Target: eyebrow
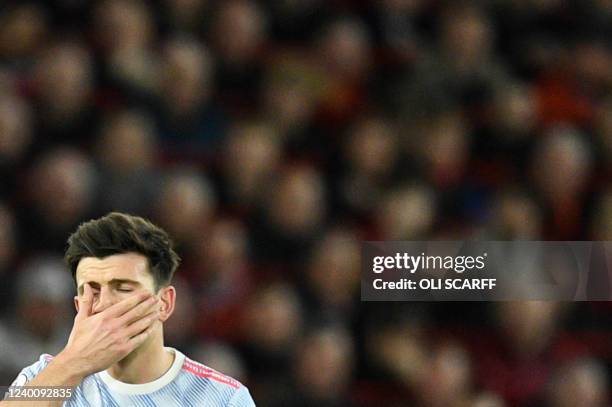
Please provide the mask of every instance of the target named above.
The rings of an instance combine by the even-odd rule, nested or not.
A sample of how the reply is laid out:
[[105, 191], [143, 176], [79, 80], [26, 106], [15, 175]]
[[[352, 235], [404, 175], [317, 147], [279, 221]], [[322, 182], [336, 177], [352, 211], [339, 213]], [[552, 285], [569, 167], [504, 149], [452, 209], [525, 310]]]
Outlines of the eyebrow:
[[[141, 286], [141, 283], [139, 281], [128, 279], [120, 279], [114, 278], [116, 279], [112, 279], [107, 283], [110, 285], [115, 285], [115, 286], [123, 284], [129, 284], [137, 286]], [[97, 286], [101, 285], [97, 282], [93, 281], [87, 281], [79, 286], [78, 289], [78, 293], [82, 295], [84, 288], [84, 284], [88, 284], [96, 286]]]

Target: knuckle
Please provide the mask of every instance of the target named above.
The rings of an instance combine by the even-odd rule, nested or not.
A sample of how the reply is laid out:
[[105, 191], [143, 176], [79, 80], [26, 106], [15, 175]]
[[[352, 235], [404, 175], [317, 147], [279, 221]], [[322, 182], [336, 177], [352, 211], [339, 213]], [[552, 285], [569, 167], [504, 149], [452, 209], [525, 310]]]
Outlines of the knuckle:
[[120, 331], [113, 331], [111, 334], [111, 339], [112, 339], [114, 343], [121, 344], [125, 341], [124, 336]]
[[115, 342], [117, 337], [117, 331], [108, 327], [103, 330], [103, 335], [107, 337], [112, 341]]
[[108, 334], [114, 331], [115, 329], [115, 328], [112, 324], [108, 323], [104, 323], [103, 320], [101, 324], [100, 323], [100, 328], [103, 333]]
[[129, 342], [125, 341], [127, 342], [125, 342], [121, 344], [117, 347], [120, 352], [125, 353], [129, 353], [131, 349]]

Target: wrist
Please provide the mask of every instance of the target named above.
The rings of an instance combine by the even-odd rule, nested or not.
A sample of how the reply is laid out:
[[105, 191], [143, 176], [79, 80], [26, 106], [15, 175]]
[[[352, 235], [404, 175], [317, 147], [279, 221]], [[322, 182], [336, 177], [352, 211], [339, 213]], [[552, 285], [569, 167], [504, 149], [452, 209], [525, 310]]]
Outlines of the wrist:
[[51, 363], [57, 366], [59, 370], [63, 372], [67, 380], [70, 384], [77, 385], [87, 376], [92, 373], [88, 371], [88, 370], [83, 360], [65, 349], [53, 359]]

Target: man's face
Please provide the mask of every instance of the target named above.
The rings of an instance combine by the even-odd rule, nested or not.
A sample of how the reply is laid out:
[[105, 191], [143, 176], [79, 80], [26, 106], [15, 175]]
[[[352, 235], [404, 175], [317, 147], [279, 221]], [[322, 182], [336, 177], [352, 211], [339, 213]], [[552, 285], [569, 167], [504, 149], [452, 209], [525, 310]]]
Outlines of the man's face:
[[146, 290], [155, 294], [155, 284], [152, 276], [148, 269], [148, 262], [146, 257], [137, 253], [126, 253], [113, 255], [100, 259], [93, 257], [82, 258], [77, 267], [76, 274], [78, 300], [81, 300], [84, 292], [84, 284], [88, 283], [91, 287], [94, 295], [92, 307], [93, 313], [97, 313], [130, 296], [136, 291]]

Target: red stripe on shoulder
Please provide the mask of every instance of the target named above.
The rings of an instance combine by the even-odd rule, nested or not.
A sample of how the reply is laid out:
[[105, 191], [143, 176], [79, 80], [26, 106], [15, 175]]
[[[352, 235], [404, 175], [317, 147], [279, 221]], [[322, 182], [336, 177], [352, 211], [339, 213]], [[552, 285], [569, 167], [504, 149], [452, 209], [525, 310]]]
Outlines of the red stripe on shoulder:
[[50, 361], [55, 357], [49, 354], [42, 354], [43, 358], [47, 361]]
[[225, 384], [229, 385], [237, 390], [240, 387], [240, 383], [238, 381], [219, 372], [187, 358], [185, 358], [182, 369], [191, 373], [199, 377], [206, 378]]

